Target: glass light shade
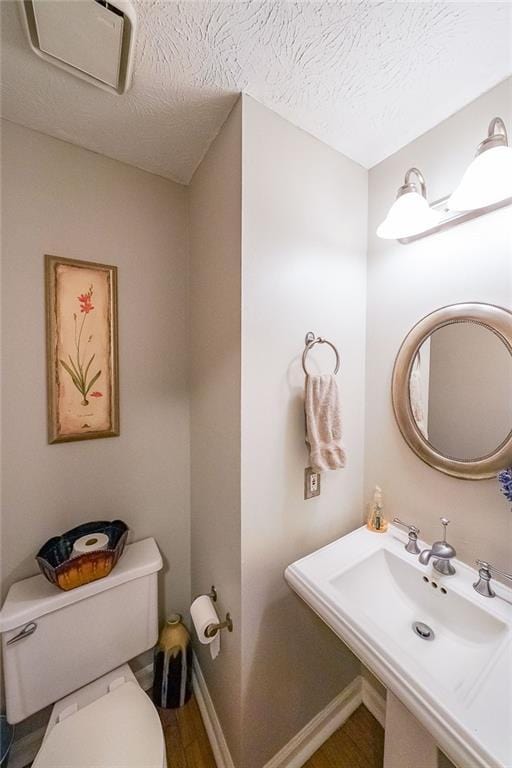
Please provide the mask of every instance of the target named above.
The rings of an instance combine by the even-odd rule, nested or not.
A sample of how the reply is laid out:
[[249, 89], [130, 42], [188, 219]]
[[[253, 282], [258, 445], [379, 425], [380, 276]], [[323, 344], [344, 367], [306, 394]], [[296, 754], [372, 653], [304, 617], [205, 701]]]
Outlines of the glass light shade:
[[377, 229], [377, 236], [383, 239], [398, 239], [410, 237], [435, 227], [440, 222], [440, 214], [430, 208], [426, 199], [417, 192], [411, 191], [403, 194], [396, 199], [384, 220]]
[[512, 147], [504, 146], [498, 146], [487, 150], [476, 156], [467, 169], [459, 185], [449, 199], [447, 205], [450, 210], [461, 211], [467, 211], [482, 208], [501, 201], [512, 196]]

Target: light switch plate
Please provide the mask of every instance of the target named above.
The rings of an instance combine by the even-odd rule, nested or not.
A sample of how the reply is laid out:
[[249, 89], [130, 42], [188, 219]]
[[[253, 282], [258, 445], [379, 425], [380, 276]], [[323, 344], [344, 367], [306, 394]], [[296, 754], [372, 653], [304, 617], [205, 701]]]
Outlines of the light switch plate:
[[321, 489], [321, 475], [311, 467], [307, 467], [305, 470], [304, 479], [304, 499], [306, 500], [320, 495]]

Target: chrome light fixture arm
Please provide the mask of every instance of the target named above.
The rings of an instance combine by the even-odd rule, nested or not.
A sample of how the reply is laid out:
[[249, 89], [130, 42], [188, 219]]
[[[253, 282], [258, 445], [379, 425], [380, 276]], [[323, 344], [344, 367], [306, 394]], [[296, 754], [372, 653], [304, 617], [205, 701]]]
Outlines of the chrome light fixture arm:
[[[397, 198], [405, 193], [416, 192], [420, 194], [426, 199], [427, 194], [425, 178], [420, 170], [416, 167], [412, 167], [405, 172], [404, 183], [399, 189], [397, 193]], [[411, 175], [413, 174], [417, 177], [417, 182], [411, 180]]]
[[476, 156], [480, 155], [487, 150], [500, 146], [508, 146], [508, 137], [506, 127], [503, 120], [499, 117], [495, 117], [491, 121], [488, 128], [488, 135], [480, 144], [477, 149]]

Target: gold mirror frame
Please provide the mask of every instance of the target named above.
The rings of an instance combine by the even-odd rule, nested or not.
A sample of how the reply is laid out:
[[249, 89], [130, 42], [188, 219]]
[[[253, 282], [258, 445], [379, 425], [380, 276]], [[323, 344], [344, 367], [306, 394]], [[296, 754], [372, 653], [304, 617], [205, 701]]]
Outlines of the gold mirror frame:
[[496, 334], [512, 354], [512, 313], [503, 308], [483, 303], [460, 303], [441, 308], [431, 313], [419, 321], [406, 336], [400, 348], [395, 361], [392, 378], [392, 400], [395, 417], [401, 433], [405, 441], [418, 457], [430, 466], [446, 474], [462, 479], [478, 480], [493, 478], [502, 469], [512, 464], [512, 426], [506, 438], [492, 453], [474, 460], [458, 460], [438, 452], [422, 434], [417, 425], [412, 412], [409, 393], [409, 384], [412, 366], [417, 353], [423, 342], [434, 332], [442, 327], [453, 323], [470, 322], [479, 324]]

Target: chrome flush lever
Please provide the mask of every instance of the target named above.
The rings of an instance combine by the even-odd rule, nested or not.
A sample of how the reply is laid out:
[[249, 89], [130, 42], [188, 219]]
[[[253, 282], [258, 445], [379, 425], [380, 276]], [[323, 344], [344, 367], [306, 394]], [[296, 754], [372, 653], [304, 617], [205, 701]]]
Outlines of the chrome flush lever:
[[479, 567], [479, 579], [473, 584], [473, 588], [482, 596], [493, 598], [496, 594], [492, 588], [490, 582], [491, 582], [492, 574], [497, 574], [512, 581], [512, 575], [501, 571], [485, 561], [477, 560], [476, 563]]
[[420, 533], [420, 529], [413, 525], [407, 524], [396, 517], [392, 519], [394, 523], [401, 526], [408, 530], [408, 542], [405, 546], [406, 551], [412, 554], [417, 555], [421, 552], [417, 543], [418, 535]]
[[33, 622], [30, 622], [16, 635], [9, 640], [8, 640], [6, 644], [9, 645], [13, 644], [29, 636], [35, 632], [37, 628], [37, 623]]

